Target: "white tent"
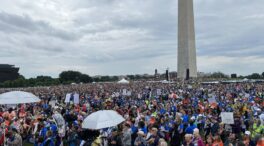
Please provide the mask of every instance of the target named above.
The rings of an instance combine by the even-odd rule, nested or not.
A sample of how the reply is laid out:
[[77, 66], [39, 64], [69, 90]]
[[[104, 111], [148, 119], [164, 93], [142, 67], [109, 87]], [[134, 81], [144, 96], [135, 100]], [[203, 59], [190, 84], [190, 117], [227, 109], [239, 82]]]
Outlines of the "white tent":
[[0, 95], [0, 104], [18, 104], [27, 103], [40, 102], [40, 99], [31, 93], [27, 92], [19, 91], [10, 91], [12, 92], [7, 92]]
[[174, 83], [174, 82], [166, 80], [164, 80], [160, 81], [160, 82], [165, 84]]
[[101, 129], [115, 126], [121, 123], [126, 120], [123, 117], [115, 111], [111, 110], [102, 110], [95, 112], [91, 114], [87, 117], [84, 120], [82, 124], [82, 128], [91, 129]]
[[129, 81], [123, 78], [124, 79], [122, 79], [119, 81], [117, 82], [123, 84], [128, 84], [129, 82]]

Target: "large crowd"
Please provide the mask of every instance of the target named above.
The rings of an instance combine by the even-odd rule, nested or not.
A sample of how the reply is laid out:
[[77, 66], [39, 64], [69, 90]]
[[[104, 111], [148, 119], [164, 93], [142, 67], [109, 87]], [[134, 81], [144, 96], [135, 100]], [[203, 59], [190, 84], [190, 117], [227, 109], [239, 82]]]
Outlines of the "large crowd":
[[[75, 85], [65, 85], [46, 87], [40, 87], [8, 89], [0, 89], [0, 93], [15, 90], [21, 90], [30, 92], [41, 98], [41, 103], [36, 103], [13, 105], [0, 105], [0, 121], [1, 125], [0, 134], [0, 145], [17, 146], [21, 146], [27, 143], [31, 143], [35, 146], [133, 146], [241, 146], [264, 146], [264, 84], [260, 83], [242, 83], [220, 84], [201, 84], [197, 82], [183, 83], [167, 83], [147, 82], [133, 82], [128, 84], [108, 83], [99, 83]], [[99, 110], [114, 110], [124, 117], [126, 121], [116, 126], [99, 130], [83, 129], [81, 125], [84, 119], [90, 114]], [[66, 122], [65, 131], [61, 131], [52, 115], [60, 113]], [[234, 123], [230, 125], [222, 121], [221, 114], [222, 112], [232, 112]], [[80, 98], [77, 104], [71, 98], [70, 102], [65, 102], [65, 98], [68, 93], [78, 93]], [[213, 103], [210, 99], [214, 99]]]

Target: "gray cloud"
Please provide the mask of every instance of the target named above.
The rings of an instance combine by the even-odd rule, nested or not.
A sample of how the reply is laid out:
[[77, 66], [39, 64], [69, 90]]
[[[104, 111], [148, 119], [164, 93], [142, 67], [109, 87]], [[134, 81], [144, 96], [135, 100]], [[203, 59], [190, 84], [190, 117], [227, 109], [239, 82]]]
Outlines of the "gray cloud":
[[44, 21], [34, 21], [30, 16], [26, 15], [21, 16], [7, 13], [5, 12], [1, 12], [0, 15], [0, 30], [5, 32], [8, 33], [23, 33], [28, 35], [37, 33], [38, 34], [42, 35], [51, 36], [67, 40], [73, 40], [78, 38], [78, 36], [74, 33], [52, 27], [50, 24]]
[[[152, 73], [155, 68], [163, 71], [168, 67], [175, 71], [177, 67], [177, 0], [148, 0], [144, 1], [140, 0], [81, 0], [77, 1], [73, 0], [68, 1], [60, 0], [46, 1], [44, 0], [28, 2], [20, 0], [13, 1], [8, 1], [0, 6], [0, 36], [1, 62], [15, 64], [21, 67], [21, 73], [29, 77], [42, 74], [47, 75], [57, 76], [60, 71], [68, 69], [76, 69], [91, 75], [102, 74]], [[263, 9], [264, 1], [260, 0], [249, 1], [247, 0], [210, 0], [206, 1], [202, 0], [194, 0], [195, 4], [196, 36], [197, 42], [198, 66], [200, 71], [210, 72], [220, 70], [227, 73], [236, 72], [242, 74], [246, 74], [250, 72], [261, 72], [259, 66], [264, 63], [263, 59], [264, 53], [263, 30], [264, 20]], [[246, 61], [242, 61], [239, 65], [234, 64], [235, 60], [240, 58], [243, 60], [249, 60], [255, 65], [252, 65]], [[244, 66], [248, 66], [250, 70], [244, 69]]]

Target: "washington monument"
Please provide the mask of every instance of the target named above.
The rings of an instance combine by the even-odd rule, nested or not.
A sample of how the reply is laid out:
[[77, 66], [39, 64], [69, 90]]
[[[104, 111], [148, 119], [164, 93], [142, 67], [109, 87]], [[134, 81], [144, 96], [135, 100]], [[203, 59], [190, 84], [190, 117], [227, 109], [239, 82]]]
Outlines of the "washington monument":
[[197, 77], [197, 70], [196, 57], [195, 38], [194, 17], [193, 4], [193, 0], [178, 0], [178, 69], [177, 74], [178, 78], [182, 78]]

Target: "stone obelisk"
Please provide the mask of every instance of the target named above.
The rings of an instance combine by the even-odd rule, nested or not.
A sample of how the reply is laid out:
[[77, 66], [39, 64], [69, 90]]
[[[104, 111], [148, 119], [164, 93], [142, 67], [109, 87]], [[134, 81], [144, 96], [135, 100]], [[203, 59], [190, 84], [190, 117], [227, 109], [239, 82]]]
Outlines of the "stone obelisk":
[[177, 74], [178, 78], [182, 78], [187, 79], [190, 77], [193, 78], [197, 77], [197, 70], [196, 57], [195, 36], [194, 19], [193, 0], [178, 0], [178, 69]]

